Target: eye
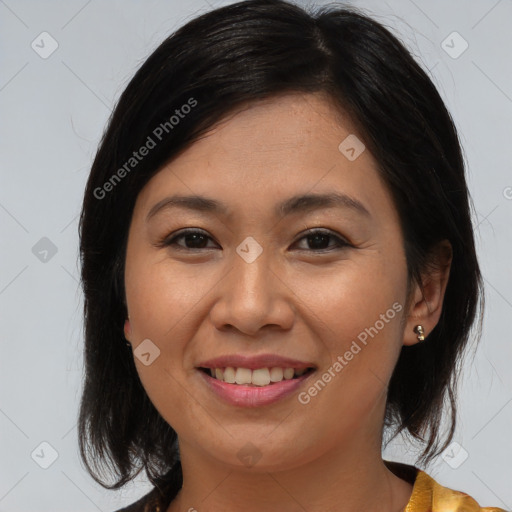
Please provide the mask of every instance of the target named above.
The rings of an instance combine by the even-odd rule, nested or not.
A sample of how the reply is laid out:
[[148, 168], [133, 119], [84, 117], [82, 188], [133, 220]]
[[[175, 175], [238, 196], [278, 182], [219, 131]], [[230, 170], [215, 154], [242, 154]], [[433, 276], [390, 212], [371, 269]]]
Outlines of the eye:
[[[314, 248], [314, 252], [329, 252], [333, 250], [340, 249], [346, 246], [350, 246], [350, 244], [332, 232], [327, 230], [319, 229], [314, 229], [309, 231], [306, 235], [299, 239], [298, 241], [305, 240]], [[329, 245], [328, 243], [326, 248], [324, 243], [330, 239], [332, 239], [335, 243], [331, 247], [329, 250]]]
[[[198, 230], [184, 230], [171, 237], [167, 237], [158, 244], [158, 247], [164, 247], [173, 246], [178, 250], [191, 250], [210, 249], [214, 247], [206, 247], [208, 240], [213, 240], [205, 232]], [[313, 252], [329, 252], [338, 248], [340, 249], [351, 245], [333, 232], [327, 230], [317, 229], [309, 230], [306, 235], [299, 239], [296, 243], [306, 239]], [[177, 242], [182, 239], [184, 239], [185, 247]], [[332, 246], [328, 244], [329, 239], [335, 242]], [[309, 250], [303, 248], [299, 250]]]
[[[211, 239], [205, 232], [198, 230], [185, 230], [176, 235], [171, 238], [167, 238], [157, 245], [161, 247], [170, 246], [175, 246], [176, 249], [181, 250], [210, 249], [208, 247], [204, 247], [205, 242], [209, 239]], [[177, 241], [182, 239], [186, 240], [185, 244], [189, 243], [192, 247], [184, 247], [178, 243], [177, 245]]]

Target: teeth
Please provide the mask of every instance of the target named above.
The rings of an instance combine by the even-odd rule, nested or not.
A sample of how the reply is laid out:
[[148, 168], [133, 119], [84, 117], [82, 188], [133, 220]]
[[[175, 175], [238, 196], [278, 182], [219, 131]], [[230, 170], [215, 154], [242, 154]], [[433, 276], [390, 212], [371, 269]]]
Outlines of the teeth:
[[269, 368], [263, 368], [261, 369], [257, 369], [252, 371], [252, 384], [259, 386], [265, 386], [269, 384], [270, 384], [270, 373], [268, 369]]
[[235, 380], [236, 384], [251, 384], [251, 373], [252, 373], [250, 369], [242, 368], [237, 368], [235, 376]]
[[293, 378], [294, 374], [294, 369], [292, 368], [285, 368], [283, 372], [284, 378], [285, 379], [289, 380]]
[[295, 377], [298, 377], [306, 373], [307, 369], [281, 368], [282, 367], [261, 368], [253, 370], [244, 368], [225, 367], [227, 368], [214, 368], [209, 370], [211, 376], [218, 380], [228, 383], [243, 385], [265, 386], [285, 380], [289, 380]]
[[279, 367], [272, 367], [270, 371], [270, 380], [273, 382], [279, 382], [283, 380], [283, 369]]
[[225, 382], [230, 383], [235, 383], [235, 369], [231, 367], [226, 367], [223, 373], [224, 379]]

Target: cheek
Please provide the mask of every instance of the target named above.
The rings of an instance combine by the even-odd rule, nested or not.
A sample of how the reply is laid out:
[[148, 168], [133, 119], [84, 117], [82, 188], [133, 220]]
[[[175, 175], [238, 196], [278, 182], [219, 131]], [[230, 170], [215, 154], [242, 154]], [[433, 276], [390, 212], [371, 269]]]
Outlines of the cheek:
[[[324, 351], [328, 353], [329, 360], [318, 377], [329, 381], [325, 390], [318, 393], [320, 399], [313, 398], [318, 389], [311, 389], [311, 397], [316, 403], [312, 405], [319, 411], [331, 408], [334, 403], [339, 406], [339, 413], [332, 414], [334, 423], [342, 424], [349, 430], [356, 427], [375, 405], [385, 399], [383, 395], [397, 361], [401, 347], [401, 320], [404, 312], [405, 282], [406, 277], [401, 267], [383, 264], [376, 258], [369, 259], [364, 267], [354, 264], [324, 279], [326, 285], [319, 287], [322, 281], [302, 280], [301, 293], [308, 306], [316, 314], [304, 313], [315, 319], [314, 334], [318, 335]], [[321, 382], [316, 388], [323, 390]]]
[[347, 261], [336, 271], [313, 275], [297, 275], [295, 279], [290, 279], [290, 287], [299, 299], [298, 303], [304, 304], [303, 312], [304, 318], [310, 318], [316, 325], [315, 329], [323, 338], [331, 340], [331, 353], [334, 349], [345, 350], [347, 341], [359, 339], [363, 344], [366, 339], [371, 339], [375, 337], [393, 339], [397, 334], [405, 296], [405, 277], [398, 266], [384, 266], [376, 257], [373, 262], [369, 258], [366, 264]]
[[162, 341], [172, 336], [173, 331], [179, 331], [181, 321], [189, 315], [211, 287], [202, 280], [198, 282], [197, 274], [185, 266], [171, 265], [169, 261], [164, 259], [153, 261], [149, 258], [145, 259], [135, 257], [127, 260], [125, 279], [126, 293], [132, 321], [132, 329], [138, 341], [148, 338]]
[[[183, 391], [184, 378], [182, 364], [188, 336], [184, 331], [185, 320], [198, 299], [185, 284], [186, 280], [182, 274], [165, 267], [165, 262], [139, 258], [132, 254], [127, 260], [125, 279], [126, 294], [130, 313], [134, 350], [134, 362], [141, 382], [150, 400], [163, 418], [179, 430], [182, 413], [178, 414], [174, 411], [184, 411], [190, 398]], [[149, 357], [144, 362], [144, 352], [149, 353]], [[147, 347], [143, 353], [142, 347]]]
[[[348, 273], [329, 280], [329, 285], [320, 292], [309, 290], [309, 306], [316, 302], [322, 305], [315, 310], [315, 324], [314, 333], [320, 335], [323, 348], [329, 357], [316, 379], [301, 397], [302, 403], [308, 402], [312, 415], [329, 418], [325, 426], [329, 433], [324, 435], [344, 436], [357, 431], [367, 418], [371, 418], [374, 410], [378, 417], [381, 411], [374, 408], [384, 406], [387, 386], [397, 361], [401, 347], [401, 328], [400, 323], [403, 313], [401, 290], [389, 277], [380, 280], [377, 286], [370, 271], [367, 276], [360, 273], [352, 275]], [[324, 411], [330, 411], [327, 417]]]

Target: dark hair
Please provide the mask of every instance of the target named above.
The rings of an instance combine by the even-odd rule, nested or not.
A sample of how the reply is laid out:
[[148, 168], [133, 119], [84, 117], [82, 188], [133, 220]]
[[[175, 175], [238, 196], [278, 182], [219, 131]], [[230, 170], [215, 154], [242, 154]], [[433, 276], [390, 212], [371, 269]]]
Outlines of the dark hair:
[[[388, 389], [385, 428], [396, 426], [394, 437], [403, 431], [424, 445], [421, 461], [430, 461], [450, 443], [455, 429], [457, 369], [475, 319], [483, 288], [475, 247], [463, 157], [455, 126], [433, 82], [397, 38], [379, 23], [354, 8], [320, 7], [314, 14], [282, 0], [250, 0], [222, 7], [197, 17], [168, 37], [147, 59], [124, 90], [112, 114], [92, 166], [86, 188], [80, 223], [81, 278], [85, 296], [85, 379], [79, 417], [80, 454], [93, 478], [104, 487], [117, 490], [143, 470], [154, 486], [166, 485], [179, 490], [182, 480], [176, 433], [153, 406], [140, 382], [130, 350], [125, 345], [123, 326], [127, 314], [124, 289], [124, 266], [127, 237], [136, 196], [151, 177], [220, 120], [250, 102], [292, 92], [325, 93], [355, 124], [359, 137], [377, 160], [380, 174], [390, 190], [400, 218], [407, 261], [409, 292], [414, 281], [421, 285], [421, 275], [429, 266], [429, 252], [440, 240], [449, 240], [454, 254], [440, 319], [425, 343], [403, 347]], [[450, 429], [443, 442], [440, 430], [444, 402], [448, 398], [451, 414]], [[98, 478], [103, 464], [119, 479], [111, 486]], [[144, 158], [135, 159], [133, 153], [151, 140], [156, 143]]]

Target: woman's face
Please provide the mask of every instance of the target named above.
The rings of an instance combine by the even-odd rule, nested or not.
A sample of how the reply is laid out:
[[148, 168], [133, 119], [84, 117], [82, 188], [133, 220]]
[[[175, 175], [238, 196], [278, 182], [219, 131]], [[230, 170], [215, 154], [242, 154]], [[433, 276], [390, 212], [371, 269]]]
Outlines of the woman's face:
[[[399, 219], [389, 193], [378, 175], [376, 161], [357, 139], [349, 119], [335, 114], [334, 107], [322, 95], [292, 94], [253, 104], [222, 122], [152, 178], [138, 196], [129, 233], [125, 271], [126, 294], [130, 323], [127, 337], [132, 342], [136, 367], [146, 392], [164, 419], [177, 431], [182, 451], [186, 448], [218, 462], [233, 465], [277, 470], [297, 466], [331, 451], [372, 446], [379, 450], [387, 386], [404, 341], [402, 324], [405, 311], [407, 273]], [[174, 196], [200, 196], [206, 199], [195, 208], [168, 199]], [[354, 202], [313, 200], [312, 196], [336, 194]], [[216, 367], [219, 380], [199, 367]], [[200, 231], [200, 235], [187, 235], [186, 230]]]

